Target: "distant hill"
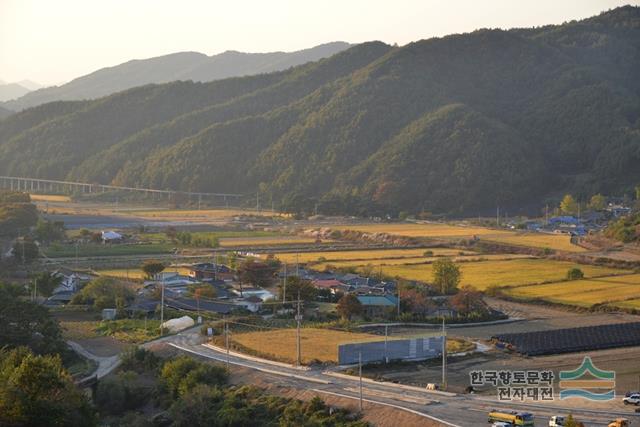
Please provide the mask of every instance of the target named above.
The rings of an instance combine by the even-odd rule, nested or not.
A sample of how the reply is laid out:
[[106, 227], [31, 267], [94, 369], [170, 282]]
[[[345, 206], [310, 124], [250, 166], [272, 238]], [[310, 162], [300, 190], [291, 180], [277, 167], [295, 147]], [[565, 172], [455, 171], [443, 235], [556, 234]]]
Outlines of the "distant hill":
[[22, 97], [24, 95], [30, 92], [30, 89], [21, 85], [17, 83], [0, 83], [0, 102], [7, 101]]
[[104, 68], [60, 86], [50, 87], [35, 91], [19, 99], [6, 103], [4, 107], [17, 111], [48, 102], [60, 100], [73, 100], [94, 99], [127, 89], [152, 83], [164, 83], [179, 80], [192, 80], [198, 82], [206, 82], [230, 77], [252, 75], [278, 71], [330, 56], [351, 46], [346, 42], [333, 42], [294, 52], [248, 53], [229, 51], [217, 55], [209, 56], [194, 52], [183, 52], [142, 60], [134, 60], [112, 67]]
[[640, 181], [640, 19], [640, 8], [625, 6], [585, 20], [529, 29], [487, 30], [419, 41], [397, 48], [376, 41], [357, 45], [323, 60], [272, 73], [224, 79], [206, 83], [184, 81], [139, 87], [91, 101], [58, 102], [27, 109], [0, 122], [0, 170], [10, 174], [179, 190], [236, 192], [270, 201], [290, 211], [379, 215], [403, 211], [477, 215], [501, 208], [515, 214], [525, 206], [536, 210], [568, 191], [584, 200], [597, 192], [613, 195], [631, 191]]

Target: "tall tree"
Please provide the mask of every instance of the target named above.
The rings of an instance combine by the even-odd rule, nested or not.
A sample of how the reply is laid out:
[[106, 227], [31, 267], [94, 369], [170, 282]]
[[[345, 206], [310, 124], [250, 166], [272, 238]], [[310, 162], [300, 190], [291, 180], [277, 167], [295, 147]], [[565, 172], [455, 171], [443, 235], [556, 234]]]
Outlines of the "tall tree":
[[158, 274], [165, 270], [165, 266], [162, 262], [155, 260], [147, 260], [142, 264], [142, 269], [148, 279], [152, 279], [156, 277], [157, 273]]
[[41, 354], [63, 352], [66, 348], [59, 325], [50, 315], [47, 309], [40, 305], [21, 299], [16, 293], [13, 286], [0, 285], [0, 342], [2, 346], [16, 347], [21, 346], [27, 346], [37, 353]]
[[566, 194], [563, 198], [560, 204], [560, 210], [563, 214], [572, 215], [577, 213], [579, 209], [578, 204], [572, 195]]
[[338, 302], [336, 308], [337, 313], [345, 320], [350, 320], [354, 315], [358, 315], [362, 313], [363, 309], [362, 305], [358, 299], [354, 294], [345, 294]]
[[600, 211], [605, 209], [606, 205], [606, 198], [601, 194], [597, 194], [592, 196], [588, 205], [589, 209], [593, 210], [594, 211]]
[[437, 287], [442, 294], [450, 294], [456, 291], [461, 279], [462, 274], [459, 267], [449, 258], [443, 258], [435, 261], [432, 266], [435, 286]]
[[35, 355], [24, 348], [11, 350], [5, 349], [0, 350], [0, 425], [11, 426], [32, 426], [36, 427], [55, 426], [91, 426], [96, 425], [96, 419], [94, 411], [87, 397], [75, 386], [70, 375], [63, 369], [60, 357], [48, 355], [43, 356]]
[[[295, 276], [287, 277], [286, 290], [286, 300], [289, 301], [297, 300], [299, 296], [301, 300], [308, 301], [315, 300], [318, 294], [318, 290], [313, 285], [311, 281]], [[283, 283], [278, 283], [279, 293], [279, 299], [282, 300], [283, 294]]]

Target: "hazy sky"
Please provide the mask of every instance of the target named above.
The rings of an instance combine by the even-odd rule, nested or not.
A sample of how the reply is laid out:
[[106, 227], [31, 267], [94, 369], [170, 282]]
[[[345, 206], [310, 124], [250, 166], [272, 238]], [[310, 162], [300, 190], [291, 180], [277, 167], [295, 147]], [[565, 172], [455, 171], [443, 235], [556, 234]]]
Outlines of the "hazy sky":
[[0, 79], [7, 81], [29, 79], [46, 84], [57, 84], [106, 66], [114, 65], [132, 59], [146, 58], [179, 51], [197, 51], [211, 55], [227, 50], [257, 52], [298, 50], [331, 41], [341, 40], [354, 43], [373, 40], [402, 44], [421, 39], [484, 28], [506, 28], [542, 25], [584, 18], [623, 4], [639, 4], [639, 1], [589, 0], [418, 0], [225, 0], [0, 0]]

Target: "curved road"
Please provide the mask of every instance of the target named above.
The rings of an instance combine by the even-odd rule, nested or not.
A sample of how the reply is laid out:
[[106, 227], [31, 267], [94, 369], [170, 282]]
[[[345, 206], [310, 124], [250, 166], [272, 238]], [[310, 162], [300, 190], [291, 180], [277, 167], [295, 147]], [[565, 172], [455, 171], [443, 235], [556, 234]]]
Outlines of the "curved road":
[[[457, 395], [450, 393], [433, 392], [411, 387], [404, 387], [396, 384], [368, 381], [363, 383], [363, 398], [368, 402], [396, 407], [442, 423], [449, 426], [487, 426], [487, 413], [494, 408], [524, 411], [534, 413], [536, 420], [535, 426], [547, 426], [549, 417], [553, 415], [561, 415], [571, 412], [588, 426], [605, 426], [614, 418], [622, 416], [631, 420], [631, 426], [640, 426], [640, 415], [627, 412], [615, 412], [545, 406], [538, 404], [525, 404], [493, 401], [485, 397], [470, 395]], [[279, 383], [297, 388], [316, 391], [319, 395], [331, 394], [349, 398], [359, 399], [359, 381], [357, 377], [335, 376], [333, 372], [329, 372], [319, 369], [300, 369], [287, 365], [236, 354], [227, 355], [224, 350], [202, 345], [203, 338], [199, 332], [199, 327], [160, 339], [179, 350], [223, 363], [227, 363], [252, 369], [278, 379]]]

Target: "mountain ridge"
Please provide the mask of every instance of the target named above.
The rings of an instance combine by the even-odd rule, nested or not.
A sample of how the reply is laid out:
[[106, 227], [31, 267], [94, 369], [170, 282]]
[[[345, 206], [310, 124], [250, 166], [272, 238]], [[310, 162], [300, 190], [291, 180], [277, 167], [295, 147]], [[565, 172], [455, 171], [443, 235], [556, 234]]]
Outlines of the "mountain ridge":
[[634, 76], [640, 75], [640, 8], [627, 6], [581, 21], [529, 29], [483, 30], [414, 42], [398, 48], [377, 41], [359, 44], [330, 57], [279, 72], [219, 80], [210, 83], [182, 82], [143, 86], [92, 101], [47, 104], [12, 115], [0, 122], [0, 169], [15, 174], [177, 190], [255, 194], [286, 211], [379, 215], [426, 211], [456, 215], [488, 213], [498, 205], [512, 212], [538, 208], [570, 191], [583, 200], [596, 193], [623, 195], [640, 183], [640, 83]]
[[197, 52], [178, 52], [152, 58], [131, 60], [111, 67], [105, 67], [83, 76], [78, 77], [63, 85], [45, 88], [31, 92], [20, 98], [6, 103], [2, 107], [16, 111], [53, 101], [94, 99], [138, 86], [155, 83], [166, 83], [179, 80], [192, 80], [196, 82], [207, 82], [232, 77], [238, 77], [278, 71], [329, 56], [349, 47], [347, 42], [330, 42], [310, 48], [292, 52], [246, 53], [234, 51], [228, 51], [215, 55], [208, 56]]

